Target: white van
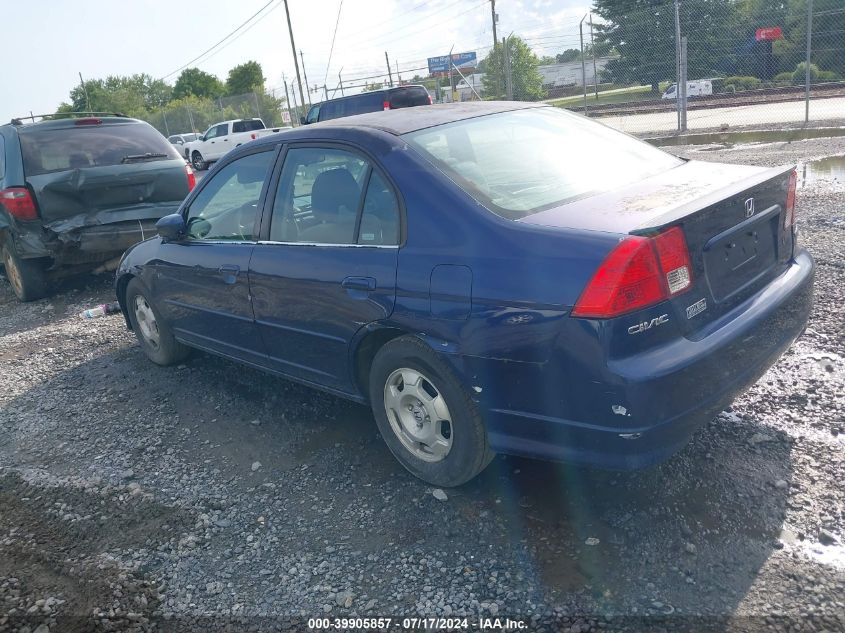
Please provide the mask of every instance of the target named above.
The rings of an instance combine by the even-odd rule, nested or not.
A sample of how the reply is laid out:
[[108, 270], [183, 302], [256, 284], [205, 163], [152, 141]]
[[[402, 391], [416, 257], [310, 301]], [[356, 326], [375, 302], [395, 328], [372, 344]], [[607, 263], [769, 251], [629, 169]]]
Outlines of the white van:
[[[696, 80], [687, 82], [687, 98], [699, 96], [713, 95], [712, 80]], [[669, 99], [673, 100], [678, 98], [677, 89], [677, 84], [673, 83], [667, 89], [664, 93], [661, 98], [665, 100]]]

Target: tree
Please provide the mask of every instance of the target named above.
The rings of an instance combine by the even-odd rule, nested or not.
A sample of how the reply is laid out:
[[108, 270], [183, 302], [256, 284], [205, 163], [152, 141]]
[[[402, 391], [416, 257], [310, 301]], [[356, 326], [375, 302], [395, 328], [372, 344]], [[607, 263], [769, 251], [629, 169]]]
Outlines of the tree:
[[180, 73], [173, 88], [173, 99], [180, 99], [188, 95], [193, 95], [201, 98], [205, 97], [216, 98], [224, 94], [225, 88], [221, 81], [215, 76], [205, 72], [197, 68], [187, 68]]
[[581, 52], [577, 49], [566, 49], [561, 53], [556, 55], [556, 63], [565, 63], [575, 61], [580, 61], [581, 57]]
[[147, 113], [168, 103], [172, 96], [172, 88], [163, 81], [146, 74], [137, 74], [130, 76], [109, 76], [105, 78], [86, 81], [84, 86], [75, 86], [70, 93], [70, 103], [62, 103], [58, 111], [80, 112], [84, 111], [107, 112], [117, 112], [141, 118]]
[[230, 95], [237, 95], [255, 91], [263, 91], [265, 81], [261, 65], [255, 61], [249, 61], [233, 68], [229, 71], [226, 83], [226, 92]]
[[[514, 100], [535, 101], [543, 98], [545, 94], [542, 85], [542, 78], [538, 70], [539, 59], [519, 36], [512, 36], [507, 39], [510, 62]], [[498, 46], [491, 50], [483, 61], [485, 72], [482, 82], [486, 95], [497, 96], [497, 92], [505, 86], [504, 59], [504, 46]]]
[[[654, 93], [659, 92], [659, 83], [676, 77], [675, 55], [676, 45], [673, 0], [595, 0], [595, 11], [605, 22], [594, 25], [597, 36], [596, 46], [609, 46], [618, 53], [619, 58], [608, 62], [606, 69], [615, 82], [650, 84]], [[739, 19], [737, 3], [733, 0], [701, 0], [681, 3], [681, 23], [688, 26], [683, 31], [688, 37], [688, 77], [693, 78], [711, 76], [719, 66], [736, 53], [733, 39], [725, 46], [726, 35], [735, 31]], [[745, 36], [739, 36], [737, 40], [742, 41]]]

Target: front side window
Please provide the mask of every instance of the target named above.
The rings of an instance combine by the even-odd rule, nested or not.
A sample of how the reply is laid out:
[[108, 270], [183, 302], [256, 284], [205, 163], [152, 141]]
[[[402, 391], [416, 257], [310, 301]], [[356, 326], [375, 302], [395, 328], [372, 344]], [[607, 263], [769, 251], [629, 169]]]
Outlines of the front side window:
[[681, 160], [655, 147], [598, 123], [552, 107], [519, 110], [472, 118], [404, 134], [405, 139], [484, 206], [496, 214], [509, 219], [517, 219], [591, 195], [632, 183], [683, 164]]
[[217, 136], [217, 126], [213, 126], [208, 129], [204, 135], [204, 140], [209, 140]]
[[319, 114], [320, 110], [320, 105], [315, 105], [309, 110], [306, 118], [306, 122], [310, 124], [318, 121]]
[[270, 232], [271, 241], [319, 244], [335, 244], [390, 245], [398, 243], [399, 211], [395, 195], [385, 181], [366, 159], [352, 152], [340, 149], [310, 148], [293, 148], [287, 153], [274, 203]]
[[247, 155], [228, 164], [215, 174], [190, 205], [187, 222], [189, 238], [196, 240], [250, 241], [254, 239], [254, 228], [258, 214], [258, 206], [263, 185], [267, 178], [274, 154], [273, 150]]

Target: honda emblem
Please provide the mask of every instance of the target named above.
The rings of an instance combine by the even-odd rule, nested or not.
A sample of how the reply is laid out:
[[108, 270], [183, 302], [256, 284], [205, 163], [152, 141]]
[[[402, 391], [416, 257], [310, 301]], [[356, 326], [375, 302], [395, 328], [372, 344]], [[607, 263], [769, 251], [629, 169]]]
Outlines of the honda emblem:
[[747, 219], [753, 216], [755, 212], [754, 197], [745, 200], [744, 206], [745, 204], [745, 213]]

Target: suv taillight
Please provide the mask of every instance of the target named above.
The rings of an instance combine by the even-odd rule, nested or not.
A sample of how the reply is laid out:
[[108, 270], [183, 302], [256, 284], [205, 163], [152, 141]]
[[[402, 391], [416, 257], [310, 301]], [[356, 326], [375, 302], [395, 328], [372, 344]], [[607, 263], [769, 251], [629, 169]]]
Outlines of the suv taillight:
[[185, 165], [188, 187], [190, 193], [196, 185], [196, 178], [195, 174], [190, 165]]
[[28, 189], [24, 187], [13, 187], [0, 190], [0, 202], [12, 216], [20, 220], [34, 220], [38, 217], [34, 201]]
[[384, 100], [383, 103], [383, 110], [390, 110], [391, 108], [390, 103], [388, 100]]
[[795, 205], [797, 181], [797, 173], [794, 169], [790, 175], [788, 188], [784, 221], [784, 229], [788, 229], [795, 224]]
[[638, 236], [627, 237], [616, 246], [598, 268], [573, 308], [572, 316], [588, 318], [611, 318], [653, 305], [677, 295], [689, 289], [692, 284], [692, 273], [689, 253], [681, 227], [674, 227], [649, 238]]
[[429, 105], [433, 105], [433, 100], [431, 96], [432, 95], [428, 95], [428, 101]]

